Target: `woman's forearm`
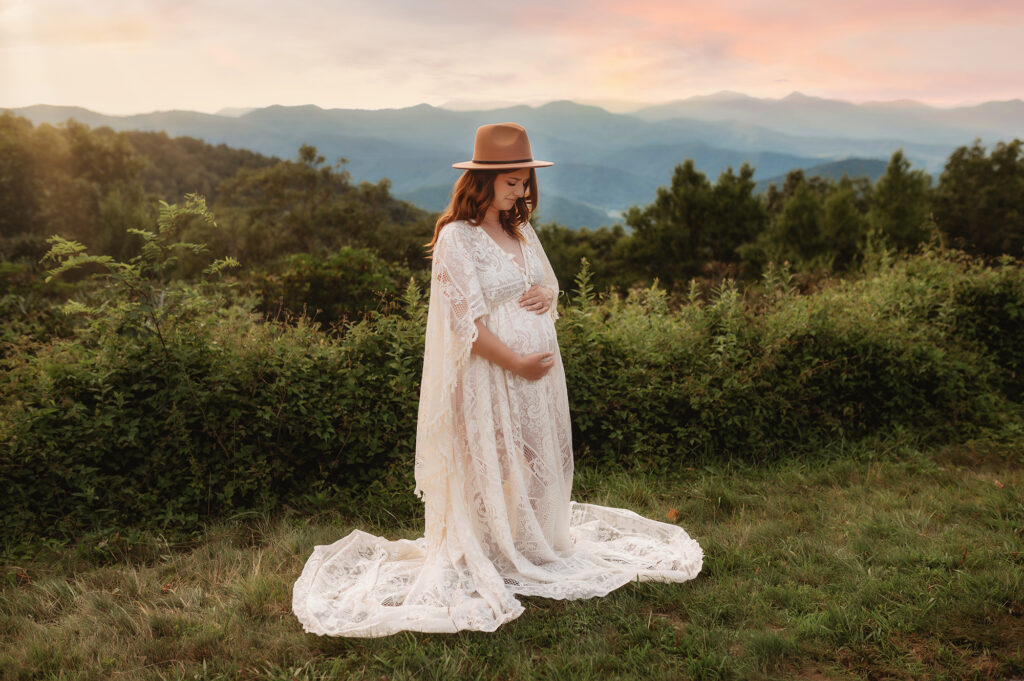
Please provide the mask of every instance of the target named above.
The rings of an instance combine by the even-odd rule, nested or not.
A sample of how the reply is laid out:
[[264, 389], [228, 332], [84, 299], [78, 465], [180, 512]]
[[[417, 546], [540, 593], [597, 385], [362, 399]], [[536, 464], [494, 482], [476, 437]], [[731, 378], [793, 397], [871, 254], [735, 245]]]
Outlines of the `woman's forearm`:
[[476, 354], [514, 373], [518, 373], [522, 358], [519, 354], [509, 348], [480, 321], [476, 319], [475, 323], [478, 330], [478, 338], [473, 344], [471, 352]]

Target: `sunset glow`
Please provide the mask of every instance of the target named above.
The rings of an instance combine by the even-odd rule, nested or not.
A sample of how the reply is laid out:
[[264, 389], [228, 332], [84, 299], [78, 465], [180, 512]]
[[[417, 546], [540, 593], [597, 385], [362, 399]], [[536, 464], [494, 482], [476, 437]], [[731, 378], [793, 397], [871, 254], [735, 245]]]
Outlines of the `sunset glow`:
[[793, 91], [853, 101], [911, 99], [942, 106], [1024, 97], [1024, 3], [935, 1], [808, 2], [804, 0], [691, 2], [666, 0], [534, 2], [373, 2], [300, 0], [290, 8], [266, 0], [198, 2], [99, 0], [86, 4], [64, 0], [0, 0], [0, 108], [38, 104], [77, 105], [114, 115], [180, 108], [210, 112], [226, 107], [315, 104], [325, 108], [384, 108], [459, 100], [537, 103], [554, 99], [613, 100], [652, 103], [729, 90], [761, 97], [782, 97]]

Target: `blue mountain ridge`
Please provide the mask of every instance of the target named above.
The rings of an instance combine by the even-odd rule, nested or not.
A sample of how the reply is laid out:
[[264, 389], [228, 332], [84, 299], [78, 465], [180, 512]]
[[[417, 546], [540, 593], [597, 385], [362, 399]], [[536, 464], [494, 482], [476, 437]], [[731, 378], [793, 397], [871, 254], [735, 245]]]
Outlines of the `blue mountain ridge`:
[[538, 106], [519, 105], [487, 110], [454, 111], [424, 104], [398, 109], [366, 110], [277, 105], [220, 115], [186, 111], [166, 111], [111, 117], [78, 107], [38, 105], [10, 110], [36, 123], [61, 124], [70, 117], [94, 127], [107, 126], [115, 130], [162, 130], [171, 136], [191, 136], [213, 144], [224, 144], [282, 158], [294, 158], [301, 144], [312, 144], [332, 163], [341, 157], [355, 180], [375, 182], [388, 177], [395, 195], [434, 211], [443, 204], [458, 173], [450, 165], [471, 156], [473, 131], [481, 124], [515, 120], [528, 129], [535, 157], [556, 162], [554, 166], [538, 170], [542, 218], [575, 227], [610, 224], [624, 208], [651, 203], [658, 187], [669, 184], [674, 166], [689, 158], [713, 181], [730, 167], [736, 172], [745, 161], [755, 167], [759, 190], [795, 167], [826, 175], [857, 167], [870, 177], [878, 177], [893, 152], [901, 148], [914, 165], [936, 176], [953, 150], [978, 138], [987, 143], [1014, 136], [1018, 112], [1024, 122], [1024, 102], [1016, 100], [945, 110], [907, 102], [858, 105], [795, 94], [781, 100], [763, 100], [733, 93], [720, 94], [615, 114], [600, 107], [561, 100]]

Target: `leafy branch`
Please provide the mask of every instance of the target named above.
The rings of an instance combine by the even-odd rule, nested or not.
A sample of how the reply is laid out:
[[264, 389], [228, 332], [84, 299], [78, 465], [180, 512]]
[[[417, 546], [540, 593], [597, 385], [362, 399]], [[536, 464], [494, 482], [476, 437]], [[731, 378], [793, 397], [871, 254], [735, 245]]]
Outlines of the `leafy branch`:
[[[121, 330], [128, 326], [141, 333], [153, 332], [164, 342], [161, 322], [201, 305], [203, 298], [193, 288], [169, 285], [169, 275], [178, 263], [178, 253], [184, 250], [198, 256], [208, 250], [205, 244], [174, 240], [175, 235], [183, 224], [197, 218], [212, 226], [217, 226], [214, 218], [207, 208], [204, 197], [188, 193], [184, 206], [162, 202], [155, 232], [131, 227], [127, 232], [144, 239], [140, 253], [123, 263], [107, 255], [88, 254], [85, 244], [56, 235], [47, 238], [51, 248], [40, 261], [56, 264], [47, 271], [46, 283], [65, 273], [91, 265], [101, 267], [107, 271], [92, 275], [110, 280], [115, 295], [113, 301], [105, 300], [98, 306], [91, 306], [79, 301], [68, 301], [63, 308], [66, 314], [81, 313], [100, 315], [112, 304], [122, 321]], [[232, 256], [213, 260], [202, 272], [209, 277], [220, 276], [226, 270], [240, 265]]]
[[[62, 307], [66, 314], [82, 313], [101, 323], [111, 324], [118, 336], [155, 337], [159, 343], [166, 366], [177, 365], [189, 392], [200, 412], [204, 423], [227, 453], [216, 428], [210, 423], [181, 356], [172, 349], [179, 323], [190, 319], [200, 312], [210, 312], [222, 303], [220, 297], [207, 295], [195, 287], [179, 283], [171, 283], [171, 275], [178, 262], [178, 253], [185, 251], [198, 256], [208, 250], [205, 244], [175, 240], [180, 228], [196, 218], [216, 228], [216, 223], [203, 197], [189, 193], [183, 206], [161, 202], [156, 231], [132, 228], [128, 233], [141, 237], [144, 243], [139, 254], [123, 262], [106, 255], [89, 254], [83, 244], [55, 235], [46, 240], [52, 246], [40, 261], [56, 264], [47, 274], [46, 283], [65, 273], [91, 265], [105, 269], [89, 275], [110, 281], [100, 305], [90, 305], [73, 299]], [[240, 265], [232, 256], [213, 260], [202, 272], [209, 277], [219, 276], [226, 270]]]

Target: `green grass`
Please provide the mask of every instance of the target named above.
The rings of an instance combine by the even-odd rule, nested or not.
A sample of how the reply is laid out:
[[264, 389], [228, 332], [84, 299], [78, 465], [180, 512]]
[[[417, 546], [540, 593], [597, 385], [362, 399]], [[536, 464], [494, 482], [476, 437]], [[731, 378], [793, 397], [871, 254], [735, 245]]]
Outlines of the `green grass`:
[[706, 564], [699, 578], [684, 584], [631, 583], [604, 598], [577, 602], [522, 597], [527, 612], [494, 633], [428, 634], [408, 633], [377, 639], [323, 638], [305, 634], [290, 611], [291, 587], [314, 544], [330, 543], [356, 527], [394, 538], [419, 536], [422, 519], [388, 520], [384, 511], [362, 517], [250, 516], [212, 526], [198, 541], [175, 544], [145, 532], [43, 549], [33, 558], [4, 566], [0, 591], [0, 679], [456, 679], [771, 679], [1003, 679], [1024, 673], [1024, 445], [976, 443], [923, 452], [911, 446], [876, 443], [766, 467], [732, 464], [691, 469], [673, 476], [578, 468], [574, 499], [629, 508], [667, 523], [674, 516], [704, 547]]

